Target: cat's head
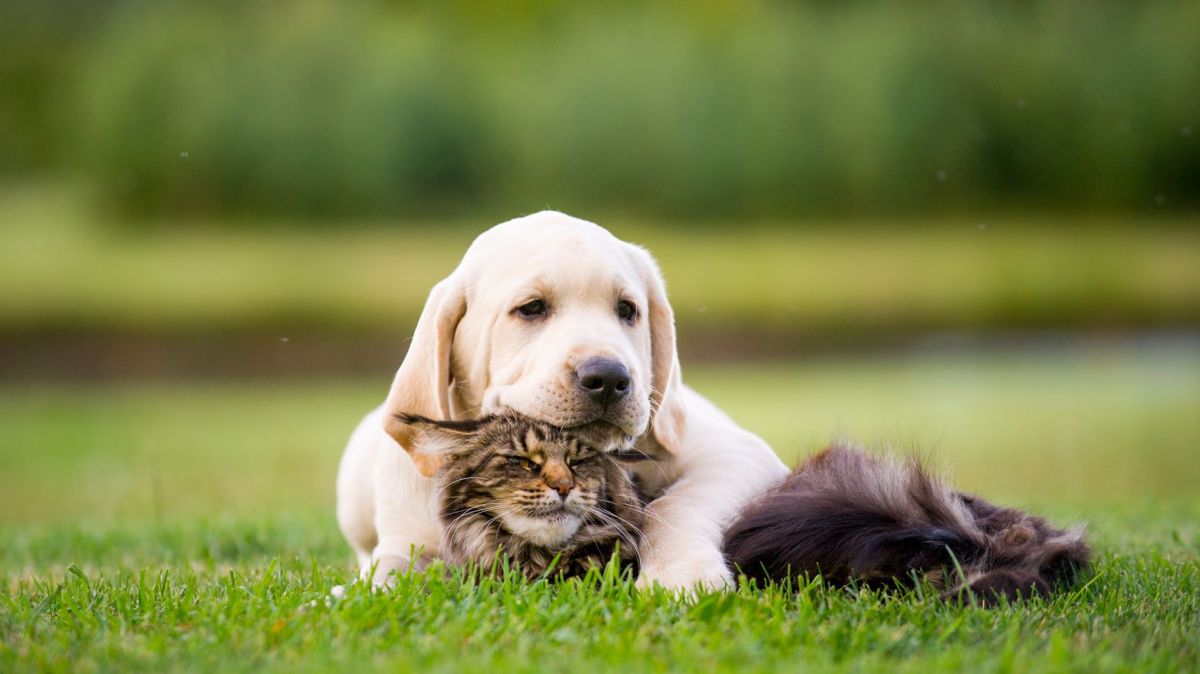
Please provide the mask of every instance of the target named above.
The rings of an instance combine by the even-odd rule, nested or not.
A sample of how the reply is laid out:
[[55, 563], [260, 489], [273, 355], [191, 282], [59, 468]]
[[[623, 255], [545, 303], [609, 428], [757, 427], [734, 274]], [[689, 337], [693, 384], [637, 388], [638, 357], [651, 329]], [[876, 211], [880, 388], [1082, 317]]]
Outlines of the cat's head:
[[462, 421], [437, 421], [403, 413], [395, 418], [414, 429], [414, 453], [436, 455], [442, 460], [437, 476], [442, 516], [448, 523], [461, 516], [482, 515], [498, 520], [508, 532], [545, 548], [563, 544], [577, 531], [587, 516], [601, 506], [612, 458], [567, 430], [522, 417], [494, 416]]

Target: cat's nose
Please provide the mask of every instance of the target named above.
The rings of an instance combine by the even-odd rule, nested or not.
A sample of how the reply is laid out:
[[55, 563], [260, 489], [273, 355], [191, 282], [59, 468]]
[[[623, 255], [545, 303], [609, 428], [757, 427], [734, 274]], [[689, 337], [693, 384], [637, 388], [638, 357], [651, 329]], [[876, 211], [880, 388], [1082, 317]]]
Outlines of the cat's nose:
[[551, 476], [547, 476], [545, 481], [548, 486], [558, 492], [561, 498], [565, 498], [574, 487], [574, 481], [569, 473], [564, 475]]

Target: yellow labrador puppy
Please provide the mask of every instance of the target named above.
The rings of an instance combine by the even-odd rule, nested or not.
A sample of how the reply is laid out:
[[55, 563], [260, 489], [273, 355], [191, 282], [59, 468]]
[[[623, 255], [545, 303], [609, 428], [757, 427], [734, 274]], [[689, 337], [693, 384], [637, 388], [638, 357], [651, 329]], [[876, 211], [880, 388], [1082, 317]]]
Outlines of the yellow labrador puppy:
[[[763, 440], [744, 430], [704, 398], [681, 383], [673, 316], [656, 263], [644, 249], [619, 240], [602, 227], [556, 212], [541, 212], [497, 225], [474, 240], [457, 269], [433, 288], [385, 403], [367, 415], [350, 438], [338, 475], [338, 519], [365, 575], [375, 568], [374, 583], [386, 583], [391, 571], [422, 565], [438, 554], [441, 536], [433, 479], [437, 459], [414, 451], [410, 427], [392, 419], [400, 411], [444, 420], [510, 411], [588, 434], [595, 442], [616, 447], [631, 441], [656, 460], [639, 465], [640, 476], [655, 499], [648, 505], [639, 585], [659, 584], [669, 589], [725, 588], [733, 580], [720, 551], [723, 531], [742, 506], [787, 474], [785, 467]], [[509, 526], [537, 526], [534, 521]]]

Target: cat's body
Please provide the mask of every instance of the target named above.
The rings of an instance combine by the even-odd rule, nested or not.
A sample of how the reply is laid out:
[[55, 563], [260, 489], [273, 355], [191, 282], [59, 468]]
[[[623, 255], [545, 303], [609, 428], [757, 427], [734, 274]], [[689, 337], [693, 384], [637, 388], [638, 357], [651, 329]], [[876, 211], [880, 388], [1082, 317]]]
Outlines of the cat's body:
[[867, 585], [904, 583], [920, 577], [937, 587], [949, 598], [977, 597], [983, 602], [1049, 594], [1054, 586], [1068, 582], [1088, 564], [1090, 553], [1080, 529], [1062, 530], [1051, 527], [1045, 520], [954, 491], [930, 476], [917, 462], [876, 457], [850, 448], [832, 447], [797, 467], [785, 481], [745, 510], [726, 533], [725, 550], [730, 563], [747, 576], [761, 581], [820, 575], [835, 586], [858, 581]]
[[441, 558], [450, 565], [473, 564], [486, 571], [497, 568], [496, 562], [502, 557], [517, 565], [524, 575], [533, 579], [552, 571], [554, 576], [576, 576], [607, 563], [616, 552], [622, 565], [637, 571], [637, 548], [643, 520], [642, 502], [622, 460], [635, 460], [638, 455], [604, 452], [565, 430], [525, 418], [495, 415], [471, 421], [443, 422], [403, 414], [397, 419], [417, 430], [421, 450], [441, 456], [441, 465], [436, 475], [443, 529]]

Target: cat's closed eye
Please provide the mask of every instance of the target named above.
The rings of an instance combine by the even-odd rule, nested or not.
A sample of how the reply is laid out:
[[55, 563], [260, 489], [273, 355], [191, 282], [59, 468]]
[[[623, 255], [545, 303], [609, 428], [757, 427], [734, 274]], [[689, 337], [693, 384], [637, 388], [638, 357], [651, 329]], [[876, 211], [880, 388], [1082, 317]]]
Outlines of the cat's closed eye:
[[511, 456], [507, 458], [508, 465], [515, 467], [521, 467], [527, 470], [534, 470], [535, 465], [532, 461], [526, 458]]

